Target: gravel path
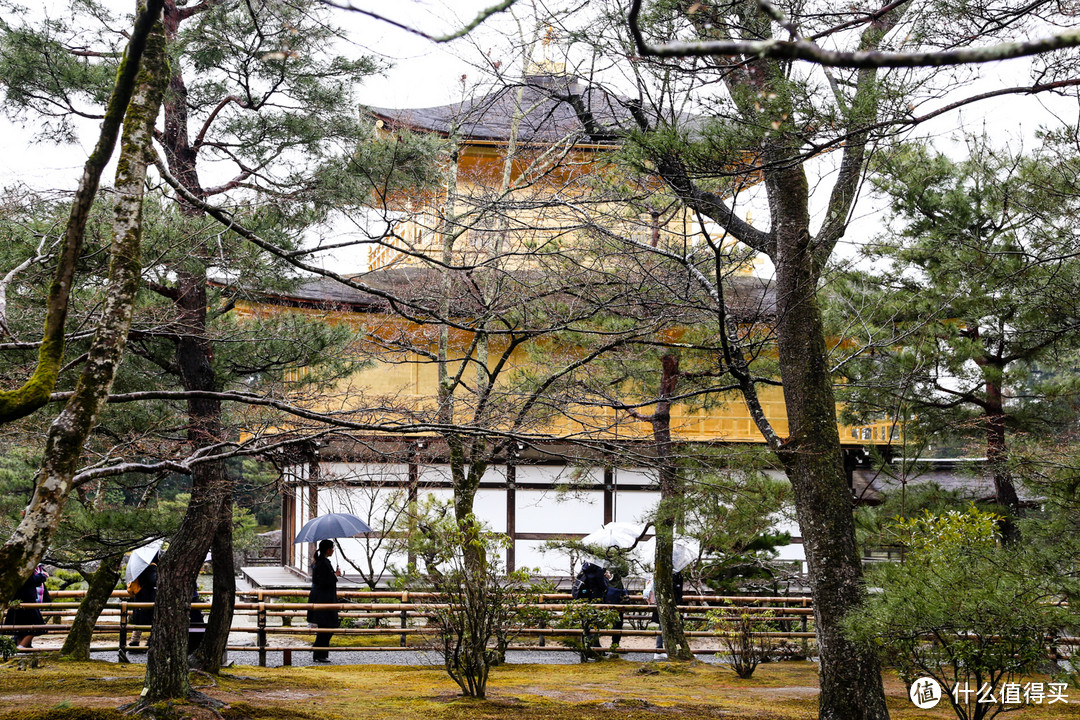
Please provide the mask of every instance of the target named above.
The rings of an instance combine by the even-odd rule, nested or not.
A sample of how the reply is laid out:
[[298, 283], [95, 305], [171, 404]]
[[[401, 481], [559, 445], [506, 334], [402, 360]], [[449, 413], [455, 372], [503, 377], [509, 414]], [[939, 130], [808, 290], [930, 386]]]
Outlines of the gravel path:
[[[442, 657], [435, 652], [426, 650], [407, 650], [393, 651], [381, 650], [344, 649], [330, 651], [330, 665], [406, 665], [443, 667]], [[516, 665], [577, 665], [581, 662], [576, 651], [566, 650], [512, 650], [507, 653], [507, 662]], [[259, 656], [256, 650], [231, 650], [228, 660], [236, 665], [258, 665]], [[292, 667], [323, 666], [311, 661], [311, 651], [302, 647], [292, 651]], [[646, 663], [653, 660], [653, 652], [626, 652], [619, 655], [624, 661], [635, 663]], [[284, 667], [283, 651], [267, 651], [267, 667]], [[93, 659], [112, 663], [117, 662], [117, 651], [91, 652]], [[146, 663], [146, 651], [136, 652], [129, 650], [126, 655], [129, 662], [137, 664]], [[719, 662], [713, 654], [698, 655], [698, 660], [707, 663]]]
[[[442, 666], [441, 657], [435, 652], [414, 650], [398, 651], [350, 650], [331, 650], [331, 665], [373, 665]], [[512, 650], [507, 653], [507, 662], [511, 664], [579, 664], [578, 654], [573, 651], [540, 651]], [[258, 665], [258, 652], [246, 651], [229, 651], [229, 661], [237, 665]], [[292, 651], [291, 665], [295, 667], [318, 666], [323, 664], [312, 662], [310, 650], [298, 648]], [[633, 662], [646, 662], [653, 659], [653, 652], [633, 652], [621, 654], [622, 659]], [[268, 651], [267, 656], [267, 667], [283, 667], [282, 651]], [[113, 662], [117, 662], [117, 653], [113, 651], [91, 653], [92, 659]], [[146, 652], [128, 652], [129, 663], [145, 664]], [[716, 658], [702, 654], [698, 659], [705, 662], [717, 662]]]

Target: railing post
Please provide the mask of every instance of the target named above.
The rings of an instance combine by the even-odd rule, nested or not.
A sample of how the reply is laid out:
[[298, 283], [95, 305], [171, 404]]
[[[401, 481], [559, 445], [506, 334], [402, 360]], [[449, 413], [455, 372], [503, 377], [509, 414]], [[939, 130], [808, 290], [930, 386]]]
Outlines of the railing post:
[[119, 644], [118, 657], [118, 662], [123, 663], [128, 663], [127, 650], [127, 601], [121, 601], [120, 606]]
[[[404, 607], [400, 612], [400, 626], [402, 629], [406, 629], [408, 625], [408, 611]], [[400, 647], [407, 647], [407, 635], [403, 632], [400, 636]], [[402, 605], [408, 603], [408, 590], [402, 592], [401, 601]]]
[[[801, 619], [801, 629], [803, 633], [808, 632], [808, 615], [804, 613]], [[808, 657], [809, 655], [809, 649], [808, 638], [804, 636], [802, 639], [803, 654]], [[807, 600], [804, 596], [802, 604], [805, 610], [807, 606]]]
[[266, 629], [266, 622], [267, 618], [265, 604], [259, 601], [257, 613], [257, 636], [259, 667], [266, 667], [266, 658], [267, 654], [266, 645], [267, 636]]

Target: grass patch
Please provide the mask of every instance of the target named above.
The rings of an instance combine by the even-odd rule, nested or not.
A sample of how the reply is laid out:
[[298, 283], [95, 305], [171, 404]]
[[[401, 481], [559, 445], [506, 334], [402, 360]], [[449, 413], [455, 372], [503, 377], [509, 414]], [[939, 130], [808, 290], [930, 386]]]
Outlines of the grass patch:
[[57, 706], [46, 710], [13, 711], [0, 714], [0, 720], [124, 720], [125, 716], [116, 709], [98, 709], [94, 708]]
[[[728, 720], [811, 720], [817, 717], [817, 665], [801, 662], [763, 664], [749, 681], [720, 666], [701, 664], [637, 663], [617, 660], [585, 665], [502, 665], [492, 672], [488, 700], [466, 700], [440, 667], [372, 666], [329, 666], [309, 668], [234, 667], [210, 686], [203, 676], [192, 676], [200, 690], [230, 705], [222, 714], [230, 720], [436, 720], [661, 720], [669, 718], [724, 718]], [[0, 720], [119, 720], [118, 706], [135, 701], [142, 687], [144, 666], [97, 662], [79, 663], [49, 658], [38, 668], [19, 669], [15, 664], [0, 666]], [[922, 712], [909, 703], [905, 686], [890, 674], [885, 681], [893, 720], [945, 719], [955, 717], [947, 707]], [[1069, 705], [1035, 706], [1009, 714], [1012, 718], [1043, 720], [1080, 717], [1080, 691]], [[177, 717], [209, 718], [197, 709], [177, 703]]]

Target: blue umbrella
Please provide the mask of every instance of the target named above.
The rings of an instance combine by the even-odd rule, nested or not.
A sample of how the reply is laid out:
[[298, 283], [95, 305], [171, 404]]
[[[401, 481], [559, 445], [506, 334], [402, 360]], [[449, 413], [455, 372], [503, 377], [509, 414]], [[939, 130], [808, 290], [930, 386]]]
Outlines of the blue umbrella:
[[305, 524], [297, 534], [294, 540], [294, 544], [335, 538], [350, 537], [363, 533], [371, 532], [371, 528], [363, 521], [354, 515], [347, 513], [334, 513], [317, 517]]

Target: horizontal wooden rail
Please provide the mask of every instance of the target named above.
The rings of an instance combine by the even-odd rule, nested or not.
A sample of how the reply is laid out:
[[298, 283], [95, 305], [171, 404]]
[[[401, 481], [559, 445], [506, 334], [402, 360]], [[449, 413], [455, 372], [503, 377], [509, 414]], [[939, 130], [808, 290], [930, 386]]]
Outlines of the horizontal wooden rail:
[[[396, 646], [338, 646], [328, 649], [334, 652], [433, 649], [430, 641], [423, 646], [409, 645], [409, 638], [432, 638], [440, 632], [428, 624], [439, 610], [448, 607], [441, 594], [429, 591], [340, 591], [339, 602], [314, 604], [293, 601], [305, 599], [306, 592], [294, 590], [261, 590], [238, 592], [231, 632], [256, 636], [254, 645], [229, 646], [230, 651], [257, 651], [260, 665], [265, 665], [268, 652], [283, 652], [283, 664], [290, 664], [292, 651], [310, 651], [311, 647], [286, 646], [272, 640], [286, 636], [312, 637], [319, 629], [306, 626], [307, 610], [336, 610], [343, 622], [375, 622], [375, 627], [346, 627], [332, 629], [335, 635], [362, 637], [397, 636]], [[716, 612], [721, 620], [743, 616], [779, 624], [780, 632], [754, 633], [771, 638], [797, 640], [804, 643], [815, 636], [808, 624], [813, 610], [806, 596], [779, 597], [696, 595], [686, 596], [679, 610], [690, 623], [686, 631], [690, 638], [714, 638], [726, 635], [725, 631], [697, 629], [707, 613]], [[121, 636], [91, 648], [96, 652], [117, 652], [120, 660], [127, 660], [129, 630], [151, 630], [151, 626], [132, 624], [130, 615], [134, 610], [153, 607], [153, 603], [134, 602], [125, 590], [114, 591], [93, 631], [95, 636]], [[23, 632], [54, 635], [66, 633], [85, 591], [55, 591], [52, 603], [22, 603], [20, 607], [41, 609], [47, 624], [23, 625], [0, 625], [0, 634]], [[654, 607], [633, 595], [620, 604], [597, 604], [597, 607], [617, 611], [633, 625], [620, 630], [594, 629], [587, 634], [597, 637], [656, 637], [660, 630], [646, 628]], [[515, 636], [538, 639], [538, 645], [511, 644], [508, 648], [544, 651], [566, 651], [574, 648], [547, 645], [546, 640], [553, 637], [580, 638], [586, 633], [580, 628], [544, 627], [521, 628]], [[550, 613], [553, 621], [566, 609], [571, 598], [568, 593], [549, 593], [536, 596], [532, 608]], [[191, 606], [205, 612], [211, 608], [210, 602], [197, 602]], [[720, 648], [696, 649], [697, 654], [720, 653]], [[617, 650], [621, 652], [650, 652], [652, 648]], [[40, 647], [19, 652], [41, 652]]]

